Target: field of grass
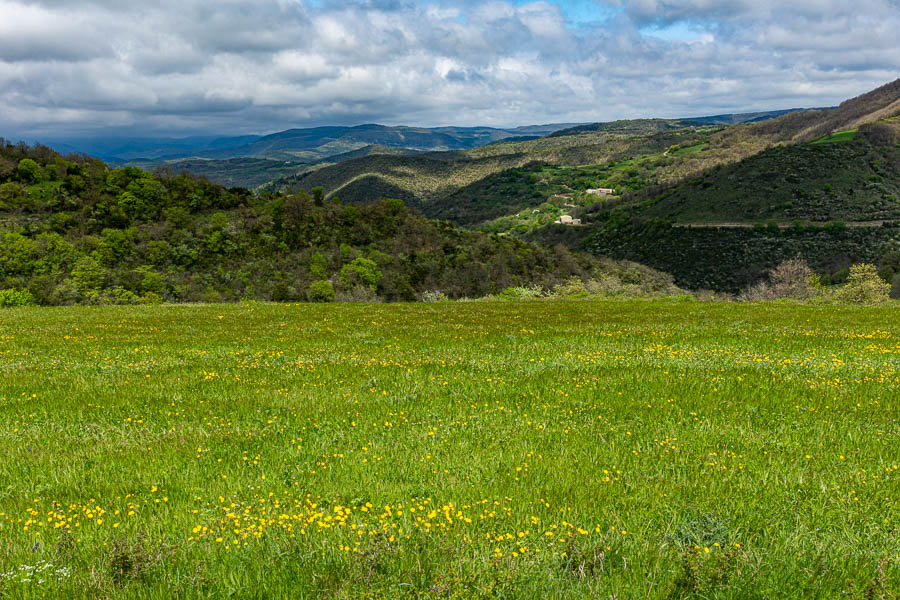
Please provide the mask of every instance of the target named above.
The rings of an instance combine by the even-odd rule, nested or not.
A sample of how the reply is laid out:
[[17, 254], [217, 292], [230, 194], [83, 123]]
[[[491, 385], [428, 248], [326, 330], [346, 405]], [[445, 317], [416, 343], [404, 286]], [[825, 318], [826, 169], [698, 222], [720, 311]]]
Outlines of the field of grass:
[[841, 131], [835, 132], [818, 139], [812, 142], [813, 144], [817, 144], [841, 142], [852, 141], [856, 136], [859, 130], [855, 129]]
[[0, 317], [0, 598], [169, 598], [212, 597], [301, 598], [889, 598], [900, 592], [900, 330], [896, 305], [866, 308], [708, 303], [656, 300], [438, 303], [410, 305], [238, 305], [5, 309]]

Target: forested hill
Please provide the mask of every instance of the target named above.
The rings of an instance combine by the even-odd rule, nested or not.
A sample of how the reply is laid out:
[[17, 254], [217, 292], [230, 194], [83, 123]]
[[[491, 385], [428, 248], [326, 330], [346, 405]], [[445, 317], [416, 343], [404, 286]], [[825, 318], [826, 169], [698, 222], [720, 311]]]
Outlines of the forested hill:
[[[443, 222], [425, 219], [396, 200], [383, 200], [363, 207], [327, 201], [318, 193], [255, 195], [243, 188], [228, 189], [188, 175], [148, 172], [132, 167], [113, 169], [96, 159], [74, 155], [63, 157], [42, 146], [13, 145], [0, 140], [0, 290], [26, 290], [42, 305], [87, 302], [230, 301], [242, 299], [297, 300], [360, 299], [413, 300], [432, 290], [454, 297], [479, 296], [519, 285], [552, 286], [574, 276], [585, 278], [615, 269], [625, 273], [629, 265], [613, 265], [559, 248], [548, 249], [508, 237], [463, 230]], [[657, 273], [660, 286], [671, 282]]]

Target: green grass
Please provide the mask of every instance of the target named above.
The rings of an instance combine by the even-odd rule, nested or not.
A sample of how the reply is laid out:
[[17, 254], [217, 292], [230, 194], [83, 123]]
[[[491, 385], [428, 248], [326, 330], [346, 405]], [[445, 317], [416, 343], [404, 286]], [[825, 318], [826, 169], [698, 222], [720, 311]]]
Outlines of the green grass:
[[812, 142], [814, 144], [831, 143], [851, 141], [856, 137], [858, 130], [856, 129], [852, 129], [850, 130], [838, 131], [818, 139]]
[[702, 143], [682, 148], [681, 148], [670, 153], [670, 155], [675, 156], [681, 156], [687, 154], [699, 153], [703, 150], [706, 144]]
[[0, 316], [0, 598], [98, 597], [421, 598], [633, 598], [866, 597], [867, 591], [897, 595], [900, 552], [900, 472], [897, 445], [900, 428], [900, 326], [895, 307], [860, 308], [679, 302], [673, 301], [492, 302], [403, 305], [240, 305], [7, 309]]

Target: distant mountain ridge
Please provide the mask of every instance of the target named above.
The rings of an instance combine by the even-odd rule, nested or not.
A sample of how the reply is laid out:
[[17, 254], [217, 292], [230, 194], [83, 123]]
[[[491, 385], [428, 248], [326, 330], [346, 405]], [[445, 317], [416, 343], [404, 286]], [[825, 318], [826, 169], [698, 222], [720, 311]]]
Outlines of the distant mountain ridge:
[[85, 153], [115, 164], [134, 164], [159, 163], [192, 158], [217, 159], [250, 158], [309, 163], [348, 156], [357, 151], [369, 154], [368, 146], [416, 151], [438, 151], [465, 150], [505, 141], [521, 141], [552, 135], [571, 135], [580, 133], [612, 131], [626, 134], [630, 128], [636, 134], [646, 134], [652, 131], [665, 131], [703, 125], [728, 125], [757, 122], [804, 109], [785, 110], [667, 119], [641, 119], [600, 123], [564, 123], [520, 126], [509, 128], [487, 127], [424, 127], [365, 124], [353, 126], [323, 126], [308, 128], [294, 128], [266, 135], [220, 136], [197, 136], [181, 138], [128, 138], [122, 137], [43, 140], [45, 144], [62, 153]]
[[510, 128], [476, 127], [438, 127], [432, 128], [368, 124], [353, 126], [329, 126], [291, 129], [263, 136], [253, 135], [230, 137], [205, 136], [181, 138], [97, 138], [50, 140], [45, 143], [61, 152], [90, 154], [114, 163], [153, 161], [161, 162], [189, 158], [225, 159], [246, 157], [299, 162], [314, 162], [371, 146], [391, 147], [422, 151], [460, 150], [473, 148], [509, 139], [537, 138], [577, 124], [561, 123]]
[[810, 109], [794, 108], [791, 109], [745, 113], [724, 114], [708, 116], [667, 119], [658, 118], [625, 120], [620, 120], [579, 125], [552, 133], [553, 136], [566, 136], [582, 133], [611, 131], [622, 132], [632, 132], [636, 134], [646, 134], [650, 132], [660, 132], [681, 129], [688, 127], [697, 126], [733, 125], [758, 122], [775, 118], [791, 113], [804, 111]]

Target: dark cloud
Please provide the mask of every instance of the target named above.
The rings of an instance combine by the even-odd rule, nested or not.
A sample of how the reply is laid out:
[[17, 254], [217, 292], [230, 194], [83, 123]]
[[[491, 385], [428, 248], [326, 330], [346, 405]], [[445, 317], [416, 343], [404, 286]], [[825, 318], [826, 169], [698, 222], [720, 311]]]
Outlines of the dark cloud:
[[473, 0], [417, 2], [397, 0], [157, 0], [0, 0], [0, 135], [36, 137], [119, 131], [161, 135], [206, 133], [233, 134], [330, 123], [479, 124], [508, 125], [556, 121], [584, 121], [833, 104], [897, 77], [900, 68], [898, 0], [859, 0], [852, 4], [836, 0], [598, 0], [598, 19], [570, 21], [562, 4], [546, 1]]

